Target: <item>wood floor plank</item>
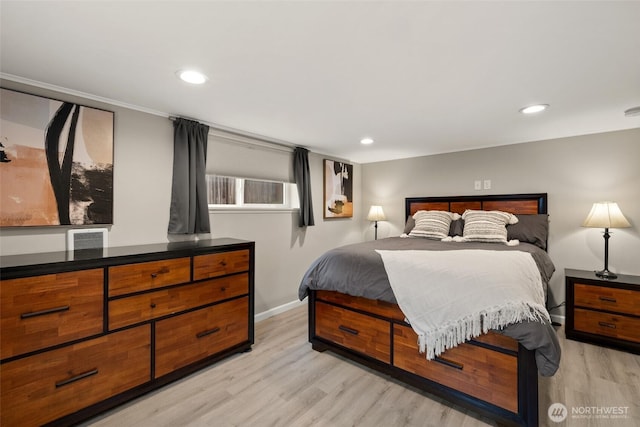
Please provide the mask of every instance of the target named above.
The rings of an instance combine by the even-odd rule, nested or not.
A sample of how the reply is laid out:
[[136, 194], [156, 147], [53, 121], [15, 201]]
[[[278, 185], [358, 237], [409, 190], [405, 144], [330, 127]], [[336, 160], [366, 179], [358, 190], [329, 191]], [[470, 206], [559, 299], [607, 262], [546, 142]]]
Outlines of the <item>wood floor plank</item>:
[[[251, 352], [239, 354], [86, 422], [85, 427], [171, 426], [332, 427], [388, 427], [469, 427], [496, 426], [493, 422], [373, 371], [329, 352], [321, 353], [312, 350], [307, 340], [307, 312], [305, 307], [300, 307], [256, 323], [256, 342]], [[579, 342], [565, 340], [562, 328], [558, 333], [563, 352], [560, 370], [554, 377], [539, 379], [540, 425], [571, 427], [635, 427], [640, 425], [640, 356]], [[627, 407], [626, 418], [571, 417], [572, 409], [611, 407]], [[569, 416], [563, 423], [551, 423], [546, 412], [552, 403], [562, 403], [568, 408]]]

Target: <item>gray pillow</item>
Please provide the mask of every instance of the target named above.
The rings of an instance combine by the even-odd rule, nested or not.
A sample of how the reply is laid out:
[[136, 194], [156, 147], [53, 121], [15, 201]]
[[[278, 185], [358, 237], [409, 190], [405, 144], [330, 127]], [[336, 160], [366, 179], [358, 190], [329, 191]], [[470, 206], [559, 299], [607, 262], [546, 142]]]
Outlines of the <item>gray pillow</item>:
[[531, 214], [527, 215], [517, 215], [519, 221], [515, 224], [507, 225], [508, 240], [516, 239], [522, 242], [534, 244], [544, 250], [546, 249], [548, 234], [548, 214]]
[[409, 216], [407, 219], [405, 226], [404, 231], [405, 234], [409, 234], [411, 231], [415, 226], [415, 221], [413, 217], [414, 216]]
[[449, 236], [463, 236], [464, 222], [464, 221], [461, 217], [460, 219], [452, 220], [451, 224], [450, 225]]

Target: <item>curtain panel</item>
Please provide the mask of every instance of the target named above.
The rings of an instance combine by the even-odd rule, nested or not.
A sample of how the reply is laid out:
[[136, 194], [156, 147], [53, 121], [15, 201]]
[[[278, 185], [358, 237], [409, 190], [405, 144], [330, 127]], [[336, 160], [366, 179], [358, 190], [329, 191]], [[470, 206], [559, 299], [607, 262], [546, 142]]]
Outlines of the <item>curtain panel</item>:
[[297, 146], [294, 151], [294, 175], [299, 197], [300, 205], [299, 227], [313, 226], [314, 222], [312, 200], [310, 170], [308, 156], [308, 150]]
[[207, 197], [206, 168], [207, 142], [209, 127], [194, 121], [179, 118], [174, 120], [174, 157], [172, 191], [168, 234], [185, 234], [210, 233], [210, 228]]

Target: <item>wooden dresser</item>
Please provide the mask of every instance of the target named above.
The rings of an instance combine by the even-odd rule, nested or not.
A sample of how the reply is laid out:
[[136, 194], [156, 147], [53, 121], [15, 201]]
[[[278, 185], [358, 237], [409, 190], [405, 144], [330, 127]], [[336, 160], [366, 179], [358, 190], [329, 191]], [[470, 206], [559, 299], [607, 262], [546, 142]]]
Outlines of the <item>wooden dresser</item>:
[[572, 339], [595, 344], [618, 348], [640, 354], [640, 276], [624, 275], [620, 274], [616, 279], [603, 279], [596, 276], [594, 272], [581, 270], [565, 269], [566, 283], [566, 337]]
[[0, 257], [1, 342], [0, 387], [0, 424], [4, 426], [71, 425], [184, 376], [233, 354], [250, 350], [254, 340], [254, 242], [225, 238], [194, 242], [181, 242], [79, 251], [74, 253], [60, 252]]

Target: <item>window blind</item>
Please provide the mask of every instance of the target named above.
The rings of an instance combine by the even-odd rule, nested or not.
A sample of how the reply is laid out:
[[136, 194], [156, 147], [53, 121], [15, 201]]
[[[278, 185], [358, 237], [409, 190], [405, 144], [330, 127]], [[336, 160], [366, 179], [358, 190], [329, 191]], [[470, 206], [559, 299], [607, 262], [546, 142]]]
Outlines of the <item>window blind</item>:
[[288, 182], [294, 182], [292, 161], [293, 157], [293, 149], [279, 144], [274, 144], [242, 136], [230, 134], [220, 131], [209, 131], [206, 173], [233, 177], [252, 178]]

